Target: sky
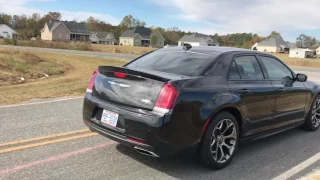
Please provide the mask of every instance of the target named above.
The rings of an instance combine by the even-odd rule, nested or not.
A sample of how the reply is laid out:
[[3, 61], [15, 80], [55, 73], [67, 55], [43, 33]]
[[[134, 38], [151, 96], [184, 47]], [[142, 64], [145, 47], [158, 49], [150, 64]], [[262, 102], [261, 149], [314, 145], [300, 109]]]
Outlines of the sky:
[[30, 15], [35, 12], [44, 15], [50, 11], [61, 12], [63, 20], [86, 20], [90, 15], [113, 25], [118, 25], [121, 21], [123, 17], [130, 14], [137, 18], [146, 22], [148, 26], [157, 26], [166, 28], [175, 26], [182, 30], [202, 33], [207, 34], [213, 34], [217, 33], [221, 35], [246, 32], [256, 33], [262, 36], [268, 36], [272, 30], [280, 32], [285, 41], [295, 42], [296, 38], [302, 33], [320, 39], [320, 0], [220, 0], [0, 0], [0, 13], [5, 13], [13, 15]]

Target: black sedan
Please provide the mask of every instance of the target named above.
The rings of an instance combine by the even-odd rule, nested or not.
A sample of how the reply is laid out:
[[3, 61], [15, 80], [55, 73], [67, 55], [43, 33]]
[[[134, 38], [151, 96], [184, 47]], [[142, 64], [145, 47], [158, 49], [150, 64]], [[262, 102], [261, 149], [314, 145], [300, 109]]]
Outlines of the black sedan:
[[121, 67], [105, 66], [100, 66], [94, 73], [85, 95], [83, 110], [83, 121], [91, 130], [132, 148], [143, 154], [156, 157], [169, 156], [184, 152], [193, 152], [198, 154], [201, 161], [213, 168], [217, 169], [225, 167], [233, 158], [240, 140], [256, 139], [292, 128], [301, 126], [310, 131], [314, 131], [319, 128], [320, 120], [320, 84], [307, 81], [307, 76], [303, 74], [296, 74], [278, 58], [270, 54], [242, 49], [222, 47], [194, 47], [188, 46], [159, 49], [142, 56]]

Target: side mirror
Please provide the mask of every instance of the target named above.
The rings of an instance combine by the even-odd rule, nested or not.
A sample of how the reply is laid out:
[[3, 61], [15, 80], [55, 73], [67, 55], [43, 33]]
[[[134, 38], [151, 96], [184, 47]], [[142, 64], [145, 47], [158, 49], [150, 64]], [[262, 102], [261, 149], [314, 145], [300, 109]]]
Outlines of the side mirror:
[[297, 81], [302, 82], [306, 82], [308, 77], [308, 76], [304, 74], [298, 73], [296, 76]]

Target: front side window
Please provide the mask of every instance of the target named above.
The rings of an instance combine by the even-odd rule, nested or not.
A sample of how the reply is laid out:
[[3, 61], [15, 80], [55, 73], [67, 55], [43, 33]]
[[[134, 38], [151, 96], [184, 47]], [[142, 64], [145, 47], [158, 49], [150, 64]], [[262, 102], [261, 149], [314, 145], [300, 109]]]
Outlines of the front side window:
[[241, 77], [241, 79], [264, 79], [264, 77], [260, 66], [255, 56], [241, 56], [234, 58], [234, 59]]
[[269, 79], [281, 79], [288, 78], [288, 77], [292, 79], [292, 72], [284, 65], [279, 61], [276, 59], [271, 57], [261, 56], [260, 57], [260, 58], [266, 69]]

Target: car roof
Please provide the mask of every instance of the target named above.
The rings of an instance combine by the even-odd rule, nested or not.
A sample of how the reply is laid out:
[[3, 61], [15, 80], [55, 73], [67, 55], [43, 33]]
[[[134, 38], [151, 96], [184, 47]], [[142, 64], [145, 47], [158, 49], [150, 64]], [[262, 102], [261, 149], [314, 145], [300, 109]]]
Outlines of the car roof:
[[[230, 47], [214, 46], [194, 46], [190, 49], [186, 51], [191, 52], [193, 52], [207, 54], [222, 54], [228, 52], [240, 52], [257, 53], [257, 51], [245, 49], [239, 48]], [[183, 46], [178, 46], [180, 47], [176, 47], [162, 48], [158, 50], [160, 51], [185, 51], [183, 48]]]

